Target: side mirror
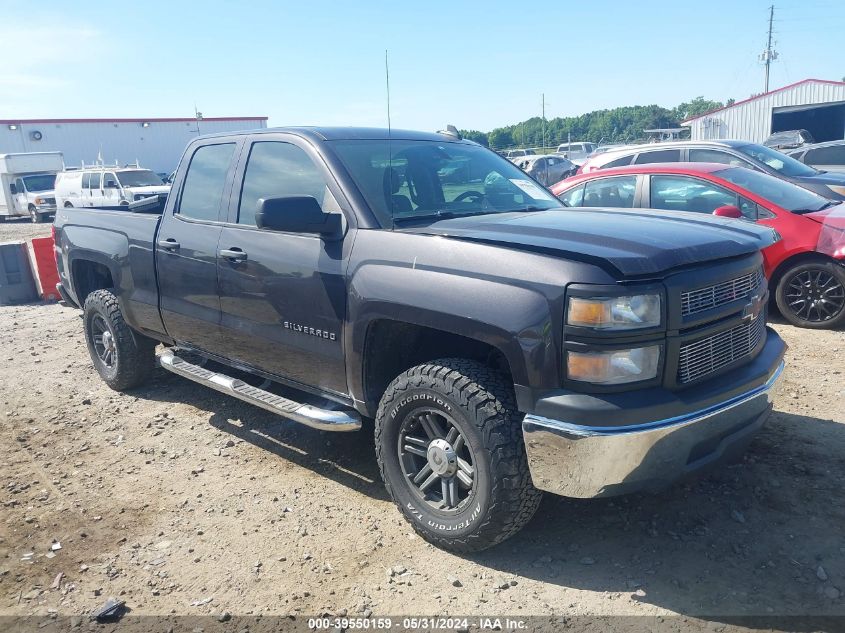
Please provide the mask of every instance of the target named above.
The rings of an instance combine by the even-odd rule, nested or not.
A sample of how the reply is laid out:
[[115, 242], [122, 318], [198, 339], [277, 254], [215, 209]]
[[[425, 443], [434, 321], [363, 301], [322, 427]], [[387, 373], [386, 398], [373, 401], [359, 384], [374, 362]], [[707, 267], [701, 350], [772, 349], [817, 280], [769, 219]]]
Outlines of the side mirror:
[[725, 205], [720, 207], [719, 207], [713, 211], [713, 215], [721, 217], [726, 217], [730, 218], [739, 219], [744, 218], [740, 210], [737, 206], [733, 205]]
[[112, 180], [107, 180], [105, 184], [105, 188], [109, 188], [110, 189], [114, 188], [118, 188], [116, 181]]
[[17, 194], [17, 189], [15, 184], [9, 184], [10, 192], [13, 195]]
[[341, 214], [324, 213], [314, 196], [288, 196], [274, 198], [259, 199], [257, 204], [258, 208], [255, 217], [257, 227], [262, 229], [298, 233], [315, 233], [324, 236], [338, 236], [342, 228]]

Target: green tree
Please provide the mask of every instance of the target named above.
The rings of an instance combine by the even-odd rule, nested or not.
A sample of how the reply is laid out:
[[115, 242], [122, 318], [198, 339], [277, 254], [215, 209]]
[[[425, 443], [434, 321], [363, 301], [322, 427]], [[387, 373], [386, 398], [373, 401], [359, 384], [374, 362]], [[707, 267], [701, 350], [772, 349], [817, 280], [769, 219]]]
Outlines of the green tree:
[[689, 118], [700, 115], [712, 110], [723, 107], [724, 103], [706, 99], [702, 96], [698, 96], [689, 102], [682, 103], [672, 110], [673, 114], [678, 121], [683, 121]]
[[486, 133], [475, 130], [460, 130], [461, 137], [471, 140], [480, 144], [484, 146], [488, 146], [488, 134]]
[[514, 145], [514, 137], [513, 139], [511, 128], [498, 128], [491, 131], [488, 135], [488, 146], [494, 149], [506, 148]]

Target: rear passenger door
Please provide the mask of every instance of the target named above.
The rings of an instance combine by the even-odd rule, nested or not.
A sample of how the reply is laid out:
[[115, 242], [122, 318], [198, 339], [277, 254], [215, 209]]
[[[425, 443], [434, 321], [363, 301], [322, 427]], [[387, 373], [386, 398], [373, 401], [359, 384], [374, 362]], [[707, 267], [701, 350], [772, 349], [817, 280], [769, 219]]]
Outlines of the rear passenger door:
[[295, 136], [280, 134], [261, 134], [250, 138], [240, 160], [227, 223], [222, 229], [217, 260], [221, 306], [224, 355], [228, 358], [301, 385], [345, 395], [347, 390], [342, 338], [346, 312], [346, 273], [351, 237], [328, 241], [315, 234], [284, 232], [257, 228], [255, 218], [259, 198], [312, 195], [326, 213], [342, 213], [343, 195], [323, 162], [308, 144]]
[[189, 161], [186, 173], [178, 176], [172, 191], [177, 194], [171, 207], [169, 200], [157, 235], [156, 252], [157, 276], [161, 314], [168, 334], [179, 344], [214, 353], [220, 353], [222, 348], [220, 329], [221, 316], [217, 272], [217, 252], [222, 223], [228, 203], [232, 184], [232, 177], [241, 142], [227, 139], [213, 139], [213, 141], [193, 146], [185, 160]]

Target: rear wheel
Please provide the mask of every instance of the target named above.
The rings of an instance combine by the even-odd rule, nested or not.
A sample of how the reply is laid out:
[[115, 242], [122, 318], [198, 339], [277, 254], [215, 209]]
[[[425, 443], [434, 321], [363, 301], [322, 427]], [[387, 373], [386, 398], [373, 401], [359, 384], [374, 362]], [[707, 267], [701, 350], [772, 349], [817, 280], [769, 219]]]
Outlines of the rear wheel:
[[125, 322], [116, 297], [110, 290], [97, 290], [88, 295], [84, 304], [84, 323], [87, 346], [94, 366], [103, 380], [111, 388], [120, 391], [136, 387], [148, 379], [154, 367], [155, 355], [155, 342], [133, 331]]
[[779, 310], [784, 318], [796, 326], [814, 329], [822, 329], [835, 328], [845, 323], [845, 268], [832, 262], [818, 261], [799, 264], [785, 271], [781, 277], [776, 288], [776, 302]]
[[387, 389], [380, 404], [376, 420], [376, 450], [382, 476], [388, 491], [402, 513], [422, 537], [441, 548], [458, 552], [478, 551], [497, 544], [519, 531], [531, 518], [539, 505], [541, 494], [531, 483], [519, 419], [510, 385], [500, 374], [482, 364], [463, 359], [443, 359], [412, 368], [395, 379]]

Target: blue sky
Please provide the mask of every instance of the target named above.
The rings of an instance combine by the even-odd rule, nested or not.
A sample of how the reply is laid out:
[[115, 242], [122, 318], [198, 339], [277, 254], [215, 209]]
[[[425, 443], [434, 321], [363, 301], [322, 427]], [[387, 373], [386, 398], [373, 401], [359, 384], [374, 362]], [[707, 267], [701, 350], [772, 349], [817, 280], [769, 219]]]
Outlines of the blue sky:
[[[546, 117], [573, 115], [600, 108], [653, 103], [670, 107], [699, 95], [719, 100], [740, 99], [762, 90], [763, 71], [756, 58], [764, 46], [769, 0], [711, 0], [706, 3], [593, 1], [571, 2], [442, 2], [434, 0], [407, 2], [191, 2], [183, 0], [105, 3], [0, 0], [3, 19], [0, 23], [0, 118], [191, 116], [195, 103], [205, 116], [267, 115], [271, 124], [385, 125], [384, 50], [390, 51], [392, 121], [395, 128], [438, 129], [451, 122], [459, 127], [487, 130], [540, 114], [541, 92], [546, 94]], [[772, 88], [809, 77], [840, 80], [845, 73], [845, 2], [793, 0], [776, 4], [775, 39], [780, 58], [772, 67]]]

